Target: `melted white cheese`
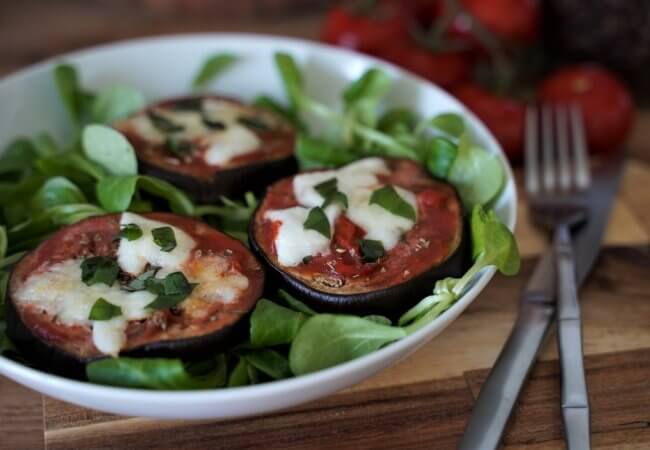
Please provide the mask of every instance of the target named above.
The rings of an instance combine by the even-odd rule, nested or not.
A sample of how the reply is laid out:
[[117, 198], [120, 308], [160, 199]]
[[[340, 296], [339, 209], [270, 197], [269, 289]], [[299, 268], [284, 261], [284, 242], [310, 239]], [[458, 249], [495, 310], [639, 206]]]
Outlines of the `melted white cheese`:
[[149, 219], [133, 213], [126, 212], [122, 214], [120, 225], [135, 224], [141, 228], [143, 234], [141, 238], [131, 241], [121, 238], [117, 253], [118, 264], [123, 271], [136, 275], [143, 272], [147, 264], [162, 268], [159, 273], [159, 277], [180, 269], [181, 265], [185, 263], [190, 256], [191, 252], [195, 245], [195, 241], [184, 231], [176, 227], [171, 227], [174, 233], [176, 241], [176, 247], [168, 252], [162, 251], [160, 247], [154, 242], [151, 231], [156, 228], [170, 226], [165, 223]]
[[[264, 217], [269, 220], [281, 222], [278, 234], [274, 242], [278, 260], [282, 265], [291, 267], [300, 264], [305, 257], [325, 254], [329, 252], [331, 240], [312, 230], [305, 230], [303, 225], [310, 208], [323, 205], [324, 198], [315, 190], [315, 185], [336, 177], [338, 190], [344, 193], [348, 199], [348, 208], [345, 212], [346, 217], [366, 232], [365, 238], [381, 241], [386, 251], [392, 249], [398, 242], [401, 236], [413, 227], [414, 221], [395, 215], [376, 204], [370, 205], [369, 200], [372, 192], [384, 186], [379, 182], [377, 175], [390, 173], [382, 158], [366, 158], [350, 164], [340, 169], [300, 174], [293, 178], [293, 186], [294, 194], [300, 206], [282, 210], [268, 210]], [[407, 190], [395, 186], [397, 193], [417, 211], [416, 195]], [[333, 232], [334, 223], [343, 210], [337, 206], [329, 206], [326, 212]]]
[[[329, 254], [330, 250], [330, 239], [315, 230], [305, 229], [304, 224], [309, 212], [308, 208], [298, 206], [282, 210], [269, 211], [265, 214], [265, 218], [272, 221], [277, 221], [281, 222], [275, 242], [275, 246], [277, 254], [278, 260], [283, 266], [294, 266], [300, 264], [304, 257], [308, 256]], [[325, 212], [331, 224], [338, 214], [338, 209], [335, 205], [327, 208]]]
[[210, 145], [204, 155], [205, 161], [210, 165], [219, 166], [227, 163], [236, 157], [249, 153], [257, 149], [260, 145], [260, 141], [256, 134], [252, 132], [246, 127], [239, 125], [229, 125], [227, 129], [222, 132], [216, 133], [211, 133], [208, 137], [204, 138], [204, 142], [206, 142]]
[[[242, 116], [251, 115], [247, 109], [235, 103], [214, 99], [207, 99], [202, 101], [203, 114], [210, 120], [222, 122], [225, 126], [223, 130], [209, 128], [203, 122], [202, 114], [197, 111], [178, 111], [167, 109], [157, 109], [156, 113], [185, 128], [181, 131], [175, 132], [174, 136], [191, 140], [198, 139], [201, 145], [207, 147], [203, 157], [207, 164], [217, 166], [226, 164], [234, 158], [258, 150], [261, 142], [256, 133], [238, 122], [238, 118]], [[146, 140], [156, 144], [164, 143], [166, 136], [160, 130], [156, 129], [146, 114], [141, 114], [129, 120], [129, 122], [137, 134]]]
[[[110, 287], [102, 283], [88, 286], [81, 281], [81, 264], [84, 259], [70, 259], [50, 266], [46, 271], [29, 276], [15, 294], [15, 298], [35, 306], [56, 317], [57, 321], [69, 325], [91, 325], [93, 342], [96, 348], [104, 354], [117, 355], [126, 343], [125, 330], [129, 321], [147, 319], [154, 312], [145, 307], [157, 297], [148, 291], [129, 292], [122, 289], [117, 281]], [[122, 213], [121, 224], [136, 223], [143, 231], [143, 237], [133, 241], [121, 239], [118, 249], [118, 263], [122, 270], [138, 275], [144, 271], [147, 263], [161, 268], [156, 277], [161, 278], [174, 271], [182, 271], [190, 282], [199, 284], [181, 305], [190, 307], [189, 315], [199, 318], [205, 311], [201, 303], [231, 303], [249, 287], [249, 279], [233, 268], [227, 258], [218, 255], [204, 256], [190, 260], [195, 243], [191, 237], [177, 227], [173, 227], [178, 246], [170, 252], [161, 252], [159, 247], [154, 243], [150, 232], [152, 228], [169, 225], [165, 223], [151, 220], [132, 213]], [[92, 321], [88, 319], [92, 307], [100, 297], [122, 309], [122, 315], [107, 321]]]
[[121, 289], [117, 282], [110, 287], [102, 283], [88, 286], [81, 281], [81, 267], [82, 259], [71, 259], [53, 265], [44, 272], [29, 277], [16, 293], [16, 298], [22, 299], [46, 311], [62, 323], [84, 325], [89, 324], [88, 316], [97, 299], [102, 298], [113, 305], [120, 306], [123, 315], [110, 321], [93, 321], [93, 343], [102, 353], [117, 355], [124, 342], [124, 331], [127, 320], [146, 319], [151, 313], [144, 308], [155, 299], [155, 295], [146, 291], [128, 292]]

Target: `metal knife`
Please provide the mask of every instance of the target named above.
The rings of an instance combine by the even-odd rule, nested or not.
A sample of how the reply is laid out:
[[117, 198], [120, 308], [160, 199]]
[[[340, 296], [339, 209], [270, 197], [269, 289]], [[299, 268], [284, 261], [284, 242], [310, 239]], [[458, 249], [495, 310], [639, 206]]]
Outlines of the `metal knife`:
[[[481, 389], [458, 450], [493, 450], [499, 447], [504, 431], [527, 377], [555, 317], [556, 307], [554, 295], [555, 287], [555, 276], [553, 264], [553, 250], [550, 246], [537, 264], [533, 274], [520, 299], [520, 310], [511, 334]], [[607, 160], [595, 174], [588, 199], [590, 219], [584, 227], [578, 230], [573, 240], [574, 253], [576, 264], [576, 282], [581, 285], [595, 263], [605, 231], [610, 209], [618, 187], [623, 167], [623, 156], [619, 155]]]

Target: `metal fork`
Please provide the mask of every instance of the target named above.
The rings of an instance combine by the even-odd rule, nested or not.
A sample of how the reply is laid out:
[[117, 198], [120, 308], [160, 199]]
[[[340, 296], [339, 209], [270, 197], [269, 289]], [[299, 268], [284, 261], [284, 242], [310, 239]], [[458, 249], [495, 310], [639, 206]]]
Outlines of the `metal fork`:
[[587, 220], [586, 192], [590, 185], [590, 172], [586, 149], [584, 127], [580, 109], [575, 106], [555, 106], [543, 105], [538, 108], [528, 108], [526, 120], [526, 146], [525, 183], [534, 222], [553, 233], [553, 245], [555, 253], [558, 331], [558, 345], [560, 358], [562, 389], [561, 394], [565, 439], [569, 450], [590, 449], [590, 413], [583, 361], [581, 313], [576, 288], [575, 269], [570, 230]]

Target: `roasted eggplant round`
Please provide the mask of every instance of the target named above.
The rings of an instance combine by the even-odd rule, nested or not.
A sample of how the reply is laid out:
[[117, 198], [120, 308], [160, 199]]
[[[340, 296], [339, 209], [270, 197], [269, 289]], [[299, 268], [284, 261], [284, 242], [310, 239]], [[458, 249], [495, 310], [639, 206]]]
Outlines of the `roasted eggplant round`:
[[430, 177], [420, 165], [410, 160], [373, 157], [359, 160], [340, 169], [307, 172], [281, 180], [270, 186], [256, 212], [249, 231], [250, 247], [267, 263], [276, 282], [318, 310], [359, 314], [381, 314], [394, 317], [407, 309], [432, 291], [435, 281], [445, 277], [462, 275], [469, 261], [464, 246], [462, 205], [456, 192], [450, 185]]
[[13, 270], [9, 283], [7, 305], [7, 332], [18, 348], [52, 371], [77, 376], [83, 374], [83, 363], [109, 355], [198, 357], [216, 352], [236, 335], [239, 323], [245, 332], [245, 319], [261, 295], [264, 283], [264, 270], [245, 245], [198, 221], [168, 213], [133, 214], [123, 213], [90, 218], [62, 229], [21, 260]]
[[293, 154], [295, 138], [292, 126], [282, 117], [266, 109], [244, 104], [232, 99], [215, 96], [196, 96], [167, 100], [154, 104], [126, 119], [114, 124], [131, 142], [139, 159], [140, 172], [164, 179], [189, 192], [200, 202], [213, 202], [223, 195], [238, 195], [248, 190], [259, 191], [272, 182], [297, 171]]

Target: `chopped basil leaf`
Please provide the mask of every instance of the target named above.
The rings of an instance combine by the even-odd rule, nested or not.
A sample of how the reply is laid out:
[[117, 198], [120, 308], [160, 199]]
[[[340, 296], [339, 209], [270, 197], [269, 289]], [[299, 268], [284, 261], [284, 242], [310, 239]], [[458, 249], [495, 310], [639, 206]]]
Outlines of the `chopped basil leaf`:
[[314, 256], [309, 255], [304, 257], [303, 256], [302, 262], [303, 264], [307, 264], [312, 261], [313, 257]]
[[403, 199], [397, 192], [394, 187], [390, 185], [387, 185], [374, 191], [371, 195], [369, 204], [376, 204], [395, 215], [414, 221], [416, 221], [416, 212], [412, 205]]
[[116, 261], [111, 258], [103, 256], [96, 256], [84, 260], [81, 264], [82, 275], [81, 276], [83, 282], [89, 286], [100, 283], [103, 283], [109, 286], [112, 286], [117, 277], [119, 269]]
[[339, 203], [342, 207], [347, 208], [348, 206], [348, 201], [347, 196], [343, 193], [339, 191], [337, 191], [326, 199], [322, 206], [322, 208], [326, 208], [331, 204], [335, 203]]
[[190, 295], [196, 285], [188, 281], [182, 272], [174, 272], [161, 279], [153, 277], [148, 278], [144, 283], [148, 291], [157, 295], [156, 299], [146, 306], [147, 308], [156, 309], [163, 309], [170, 308], [177, 305]]
[[314, 186], [314, 189], [325, 199], [334, 193], [338, 191], [337, 184], [337, 178], [333, 177]]
[[330, 226], [329, 221], [322, 208], [316, 207], [310, 210], [307, 218], [304, 223], [304, 228], [314, 230], [318, 232], [327, 238], [331, 237], [330, 236]]
[[224, 130], [226, 129], [226, 125], [222, 121], [211, 119], [203, 115], [202, 117], [202, 121], [204, 125], [208, 128], [215, 130]]
[[171, 106], [173, 109], [181, 111], [202, 111], [202, 104], [203, 100], [199, 97], [193, 98], [187, 98], [178, 100], [174, 102]]
[[345, 208], [349, 207], [348, 206], [348, 200], [346, 195], [337, 189], [337, 178], [331, 178], [314, 186], [314, 188], [325, 200], [322, 206], [323, 209], [330, 205], [334, 203], [338, 203]]
[[107, 301], [103, 298], [98, 298], [94, 304], [89, 314], [88, 320], [99, 321], [105, 321], [122, 315], [122, 311], [120, 307], [112, 304]]
[[250, 128], [261, 131], [266, 131], [270, 129], [270, 126], [262, 120], [256, 117], [239, 117], [237, 120], [239, 123]]
[[129, 284], [125, 286], [125, 290], [132, 291], [138, 291], [146, 289], [146, 284], [147, 280], [151, 278], [155, 278], [155, 275], [159, 269], [158, 268], [154, 268], [144, 272], [132, 280]]
[[175, 136], [168, 136], [165, 142], [165, 150], [180, 158], [184, 157], [191, 153], [194, 148], [193, 143], [185, 139]]
[[143, 233], [141, 228], [136, 224], [131, 223], [123, 226], [120, 231], [119, 236], [129, 241], [137, 240], [141, 237]]
[[362, 239], [359, 243], [362, 256], [363, 262], [375, 262], [385, 254], [385, 250], [381, 241], [375, 240], [370, 240]]
[[154, 243], [160, 247], [162, 252], [170, 252], [175, 248], [177, 244], [174, 233], [173, 229], [169, 226], [164, 226], [162, 227], [156, 228], [151, 231], [153, 237]]
[[147, 114], [153, 126], [163, 133], [170, 133], [182, 131], [184, 130], [184, 126], [175, 123], [162, 115], [157, 113], [153, 111], [148, 111]]

